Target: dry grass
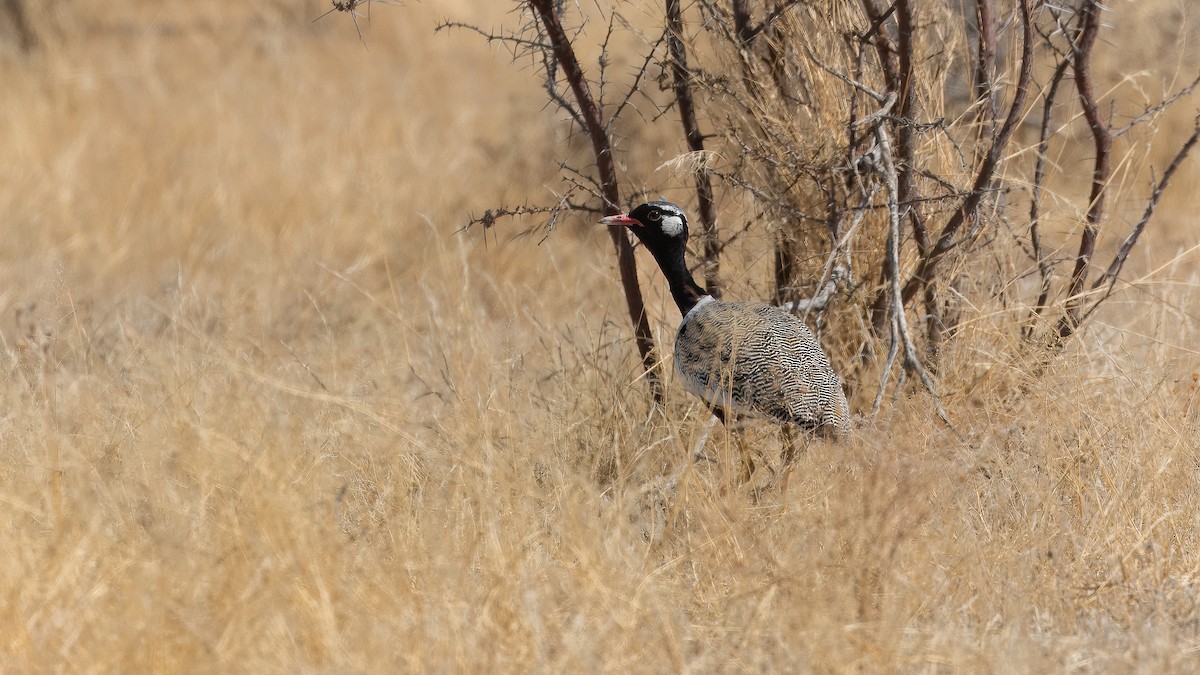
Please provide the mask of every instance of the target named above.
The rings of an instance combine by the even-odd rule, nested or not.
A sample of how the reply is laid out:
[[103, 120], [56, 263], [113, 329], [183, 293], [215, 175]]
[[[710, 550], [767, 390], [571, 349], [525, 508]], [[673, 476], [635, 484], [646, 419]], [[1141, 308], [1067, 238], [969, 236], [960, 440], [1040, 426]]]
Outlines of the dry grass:
[[[375, 6], [365, 48], [344, 16], [310, 25], [301, 10], [266, 3], [133, 3], [127, 14], [82, 0], [53, 18], [60, 42], [26, 60], [7, 52], [0, 64], [2, 291], [4, 380], [0, 388], [0, 659], [6, 671], [390, 672], [395, 671], [1193, 671], [1200, 646], [1200, 478], [1195, 258], [1186, 258], [1115, 300], [1104, 319], [1042, 377], [1003, 357], [988, 306], [946, 355], [945, 403], [971, 444], [938, 427], [923, 397], [893, 400], [845, 446], [812, 444], [799, 460], [785, 493], [770, 485], [752, 495], [734, 479], [738, 440], [715, 429], [708, 454], [668, 491], [661, 479], [681, 466], [706, 425], [700, 410], [674, 386], [665, 409], [647, 407], [605, 233], [567, 226], [546, 240], [456, 233], [467, 212], [543, 198], [565, 144], [531, 79], [467, 35], [431, 35], [435, 17], [481, 13], [467, 4]], [[1140, 269], [1153, 269], [1196, 241], [1190, 213], [1165, 213], [1175, 228], [1149, 234]], [[665, 345], [676, 317], [660, 282], [648, 274], [648, 295]], [[774, 462], [780, 442], [769, 428], [749, 428], [747, 445]]]

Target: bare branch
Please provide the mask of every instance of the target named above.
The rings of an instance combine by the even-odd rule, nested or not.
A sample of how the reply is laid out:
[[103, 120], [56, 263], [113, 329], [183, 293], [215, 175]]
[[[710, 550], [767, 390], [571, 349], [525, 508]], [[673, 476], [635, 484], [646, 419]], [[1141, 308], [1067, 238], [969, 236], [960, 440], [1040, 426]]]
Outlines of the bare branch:
[[[563, 29], [556, 4], [551, 0], [527, 0], [537, 15], [551, 45], [556, 59], [570, 85], [590, 138], [603, 192], [605, 214], [619, 213], [619, 190], [611, 144], [597, 104], [593, 97], [572, 45]], [[657, 371], [659, 363], [654, 344], [637, 275], [636, 260], [626, 232], [618, 226], [609, 226], [609, 232], [615, 248], [628, 311], [634, 328], [635, 338], [646, 375], [656, 401], [661, 401], [663, 396], [661, 380]]]
[[806, 52], [810, 60], [825, 71], [853, 88], [858, 90], [870, 97], [883, 106], [889, 99], [893, 99], [891, 104], [886, 105], [878, 111], [863, 119], [870, 120], [877, 119], [887, 114], [891, 110], [896, 94], [893, 90], [883, 94], [868, 87], [861, 82], [852, 78], [838, 70], [825, 64], [811, 49], [806, 46]]
[[992, 0], [976, 0], [977, 54], [973, 85], [976, 100], [979, 104], [977, 110], [980, 132], [989, 132], [998, 112], [994, 82], [996, 69], [996, 22]]
[[[1046, 307], [1051, 289], [1052, 278], [1050, 265], [1043, 250], [1040, 233], [1040, 212], [1041, 194], [1044, 188], [1046, 163], [1053, 120], [1053, 112], [1059, 87], [1070, 64], [1069, 59], [1063, 58], [1056, 68], [1043, 99], [1043, 107], [1030, 202], [1030, 222], [1029, 229], [1031, 244], [1031, 255], [1037, 265], [1041, 280], [1041, 291], [1031, 313], [1033, 318], [1040, 316]], [[1024, 339], [1029, 340], [1034, 336], [1034, 326], [1032, 322], [1023, 331]]]
[[534, 55], [541, 60], [545, 78], [543, 87], [549, 101], [557, 105], [559, 109], [568, 114], [579, 129], [586, 130], [587, 124], [577, 107], [558, 90], [557, 75], [558, 67], [553, 44], [541, 39], [529, 39], [521, 33], [501, 31], [497, 32], [485, 30], [475, 25], [462, 22], [445, 20], [435, 26], [435, 33], [444, 30], [459, 29], [474, 33], [482, 37], [488, 43], [500, 43], [507, 47], [514, 60], [525, 54]]
[[1090, 68], [1092, 51], [1100, 30], [1100, 13], [1103, 8], [1096, 0], [1085, 0], [1082, 12], [1083, 27], [1072, 51], [1072, 67], [1079, 99], [1085, 119], [1092, 133], [1095, 153], [1091, 192], [1089, 199], [1089, 206], [1069, 286], [1066, 308], [1058, 324], [1057, 333], [1060, 340], [1065, 339], [1074, 333], [1080, 322], [1080, 314], [1084, 301], [1082, 296], [1098, 234], [1099, 226], [1105, 215], [1105, 194], [1110, 175], [1110, 161], [1112, 138], [1108, 125], [1101, 117], [1093, 87]]
[[[739, 35], [742, 36], [744, 42], [750, 42], [769, 27], [785, 13], [794, 6], [805, 0], [786, 0], [779, 3], [765, 15], [763, 19], [756, 25], [751, 28], [746, 22], [745, 27], [739, 30]], [[739, 3], [745, 5], [745, 0], [734, 0], [735, 8]], [[749, 18], [747, 13], [746, 20]], [[737, 16], [735, 9], [735, 17]]]
[[1111, 135], [1115, 138], [1124, 134], [1147, 119], [1161, 112], [1180, 99], [1191, 94], [1200, 84], [1200, 73], [1196, 78], [1188, 85], [1171, 96], [1148, 108], [1142, 113], [1133, 118], [1129, 123], [1115, 130], [1111, 131]]
[[[847, 252], [850, 240], [861, 224], [877, 191], [877, 184], [873, 184], [863, 196], [859, 207], [855, 209], [851, 225], [835, 242], [826, 261], [818, 286], [819, 290], [811, 299], [793, 301], [782, 306], [790, 312], [800, 314], [807, 322], [808, 314], [814, 311], [824, 311], [837, 288], [845, 283], [853, 283], [852, 271], [850, 267]], [[844, 257], [847, 262], [841, 263], [837, 262]]]
[[1081, 318], [1081, 322], [1085, 320], [1098, 309], [1099, 305], [1113, 293], [1118, 276], [1125, 262], [1153, 215], [1160, 199], [1175, 173], [1200, 139], [1200, 115], [1195, 121], [1192, 133], [1180, 148], [1152, 192], [1141, 218], [1121, 245], [1106, 271], [1095, 280], [1091, 287], [1092, 292], [1107, 284], [1107, 288], [1102, 296], [1092, 301], [1091, 305], [1085, 315]]
[[434, 29], [435, 33], [444, 30], [460, 29], [475, 33], [489, 43], [498, 42], [509, 46], [510, 51], [515, 57], [519, 54], [511, 51], [515, 47], [522, 47], [527, 49], [531, 52], [542, 52], [553, 49], [551, 44], [542, 41], [528, 39], [517, 33], [495, 32], [487, 31], [475, 25], [462, 22], [445, 20], [437, 24]]
[[835, 266], [835, 267], [819, 287], [819, 291], [810, 298], [794, 300], [780, 305], [780, 307], [793, 314], [799, 314], [805, 317], [812, 312], [824, 311], [827, 307], [838, 287], [849, 275], [849, 271], [843, 266]]
[[903, 297], [907, 303], [920, 287], [933, 277], [938, 263], [943, 256], [962, 242], [955, 235], [967, 219], [975, 214], [985, 195], [989, 193], [992, 180], [1001, 162], [1005, 149], [1023, 114], [1033, 67], [1033, 31], [1029, 0], [1019, 0], [1023, 30], [1022, 59], [1014, 96], [1003, 124], [979, 169], [970, 193], [943, 228], [937, 242], [927, 255], [921, 258], [917, 270], [904, 286]]
[[[676, 101], [689, 150], [694, 153], [704, 153], [704, 139], [699, 127], [691, 90], [690, 74], [687, 65], [687, 55], [683, 40], [683, 25], [679, 0], [666, 0], [667, 42]], [[718, 299], [721, 295], [721, 287], [717, 246], [719, 241], [711, 180], [709, 174], [702, 166], [693, 172], [695, 181], [699, 215], [704, 239], [704, 266], [706, 286], [709, 294]]]
[[880, 10], [876, 5], [874, 0], [860, 0], [867, 17], [871, 22], [870, 27], [860, 35], [856, 36], [859, 42], [864, 44], [869, 43], [874, 46], [881, 71], [888, 90], [896, 92], [899, 88], [900, 75], [896, 57], [896, 48], [890, 39], [888, 31], [883, 30], [884, 25], [896, 10], [900, 3], [908, 0], [895, 0], [886, 10]]
[[[902, 350], [905, 369], [915, 373], [922, 384], [932, 397], [938, 415], [949, 428], [954, 429], [941, 403], [933, 382], [917, 355], [908, 330], [900, 282], [899, 248], [901, 215], [898, 199], [899, 183], [891, 148], [891, 143], [884, 124], [875, 124], [874, 133], [879, 148], [880, 168], [884, 181], [888, 208], [887, 264], [885, 268], [891, 271], [889, 277], [892, 344], [889, 349], [889, 370], [897, 349]], [[881, 399], [882, 391], [876, 398], [877, 404]], [[883, 377], [888, 376], [885, 370]]]
[[481, 216], [470, 216], [467, 224], [459, 230], [464, 231], [475, 225], [482, 225], [485, 230], [495, 227], [501, 219], [520, 217], [531, 215], [549, 214], [550, 218], [545, 225], [546, 231], [552, 231], [557, 224], [559, 217], [565, 212], [581, 212], [593, 215], [603, 215], [603, 209], [585, 204], [578, 204], [570, 201], [569, 197], [572, 192], [568, 191], [557, 203], [551, 206], [542, 206], [524, 205], [513, 207], [498, 207], [485, 210]]
[[606, 127], [606, 132], [611, 132], [611, 127], [620, 117], [625, 108], [629, 105], [635, 95], [642, 92], [642, 82], [649, 70], [650, 65], [659, 47], [666, 38], [669, 28], [665, 28], [663, 33], [652, 44], [645, 56], [640, 66], [636, 69], [633, 81], [610, 117]]

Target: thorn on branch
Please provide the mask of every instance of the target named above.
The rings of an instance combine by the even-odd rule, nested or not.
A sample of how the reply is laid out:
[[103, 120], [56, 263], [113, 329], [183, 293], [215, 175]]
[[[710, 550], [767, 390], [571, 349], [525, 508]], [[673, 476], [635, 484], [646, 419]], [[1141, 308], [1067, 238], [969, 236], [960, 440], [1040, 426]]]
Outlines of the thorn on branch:
[[1164, 110], [1181, 98], [1190, 95], [1200, 84], [1200, 75], [1199, 73], [1194, 81], [1171, 96], [1148, 108], [1142, 113], [1133, 118], [1130, 122], [1116, 130], [1112, 131], [1112, 136], [1115, 138], [1122, 135], [1152, 116]]
[[[496, 42], [524, 48], [532, 52], [539, 52], [552, 49], [550, 44], [537, 40], [532, 40], [513, 33], [487, 31], [475, 25], [462, 22], [447, 20], [435, 25], [435, 33], [445, 30], [459, 29], [468, 31], [477, 34], [489, 43]], [[514, 49], [512, 52], [515, 58], [519, 53]]]
[[550, 206], [538, 206], [524, 205], [513, 207], [498, 207], [487, 209], [481, 216], [472, 216], [466, 225], [459, 230], [464, 231], [476, 225], [482, 225], [485, 230], [493, 229], [501, 219], [521, 217], [531, 215], [549, 214], [550, 218], [545, 225], [546, 231], [553, 231], [561, 215], [568, 212], [582, 212], [597, 215], [603, 214], [604, 210], [593, 206], [571, 202], [569, 198], [572, 192], [568, 191], [558, 203]]
[[370, 8], [373, 1], [383, 2], [386, 0], [332, 0], [332, 9], [328, 10], [313, 20], [314, 23], [331, 13], [336, 11], [350, 14], [358, 35], [359, 39], [365, 43], [361, 29], [357, 19], [363, 15], [358, 13], [357, 8], [362, 5], [366, 5], [366, 14], [365, 18], [369, 23], [370, 19]]

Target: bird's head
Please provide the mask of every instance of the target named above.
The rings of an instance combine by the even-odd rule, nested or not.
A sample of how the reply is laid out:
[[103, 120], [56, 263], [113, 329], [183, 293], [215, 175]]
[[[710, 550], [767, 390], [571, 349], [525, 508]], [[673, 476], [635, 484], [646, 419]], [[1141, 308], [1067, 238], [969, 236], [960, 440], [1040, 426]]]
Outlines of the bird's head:
[[687, 220], [682, 208], [660, 199], [659, 201], [644, 203], [628, 213], [612, 215], [600, 220], [603, 225], [625, 225], [650, 249], [660, 249], [670, 244], [680, 245], [687, 241], [688, 235]]

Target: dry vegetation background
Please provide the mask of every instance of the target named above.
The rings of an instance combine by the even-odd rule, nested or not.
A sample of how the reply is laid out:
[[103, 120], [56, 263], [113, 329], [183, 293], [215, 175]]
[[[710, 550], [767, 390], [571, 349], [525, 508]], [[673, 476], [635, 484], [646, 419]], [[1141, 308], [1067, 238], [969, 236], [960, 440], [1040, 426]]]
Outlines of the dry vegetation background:
[[[945, 356], [943, 401], [968, 443], [938, 424], [925, 395], [894, 398], [845, 445], [811, 444], [799, 460], [788, 488], [751, 494], [735, 480], [736, 440], [718, 428], [708, 443], [717, 461], [689, 469], [672, 492], [660, 480], [683, 463], [704, 427], [705, 414], [670, 381], [668, 406], [652, 411], [639, 373], [606, 233], [581, 216], [547, 236], [517, 237], [522, 223], [488, 233], [458, 231], [468, 215], [497, 204], [545, 200], [569, 145], [530, 72], [467, 33], [432, 34], [438, 18], [514, 23], [503, 2], [375, 3], [363, 46], [345, 14], [310, 23], [325, 3], [74, 0], [30, 5], [47, 42], [27, 57], [6, 42], [0, 58], [0, 340], [4, 365], [0, 402], [0, 662], [5, 672], [217, 671], [222, 672], [566, 671], [1193, 671], [1200, 663], [1200, 464], [1197, 399], [1196, 159], [1191, 159], [1125, 276], [1136, 279], [1040, 377], [1018, 359], [1000, 358], [1006, 336], [979, 329]], [[1192, 77], [1198, 60], [1183, 1], [1113, 2], [1102, 73], [1106, 91], [1147, 91], [1149, 101]], [[686, 203], [686, 183], [653, 171], [683, 148], [677, 131], [655, 128], [624, 142], [660, 148], [628, 173]], [[669, 345], [678, 315], [647, 257], [640, 260], [659, 345]], [[762, 295], [753, 280], [765, 261], [745, 254], [729, 263], [730, 296]], [[750, 427], [748, 443], [775, 459], [780, 441], [769, 427]], [[1119, 209], [1136, 214], [1147, 181], [1131, 178]], [[1148, 162], [1122, 164], [1134, 175], [1169, 153], [1147, 137]], [[746, 218], [740, 198], [724, 197], [727, 218]], [[868, 411], [874, 391], [864, 384], [851, 405]], [[1067, 143], [1057, 159], [1091, 168]]]

